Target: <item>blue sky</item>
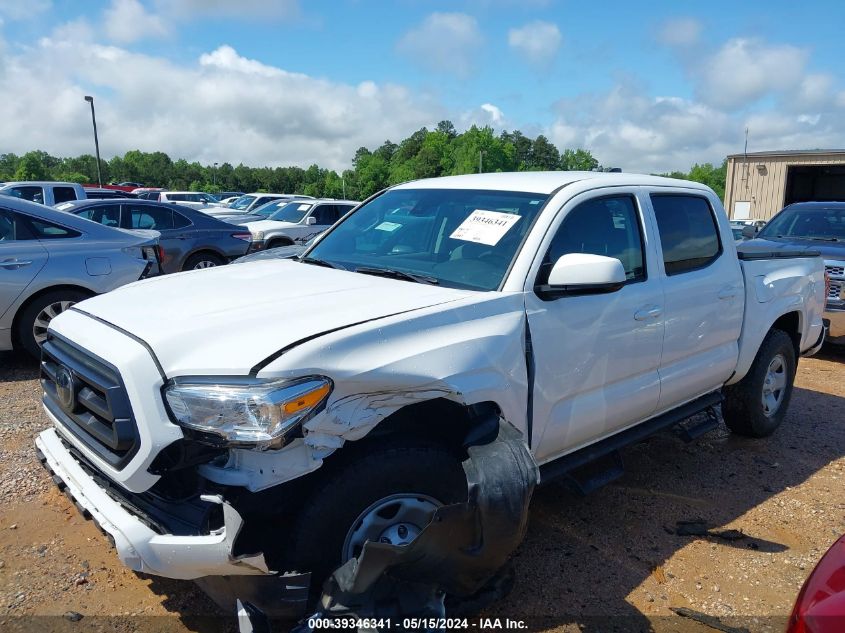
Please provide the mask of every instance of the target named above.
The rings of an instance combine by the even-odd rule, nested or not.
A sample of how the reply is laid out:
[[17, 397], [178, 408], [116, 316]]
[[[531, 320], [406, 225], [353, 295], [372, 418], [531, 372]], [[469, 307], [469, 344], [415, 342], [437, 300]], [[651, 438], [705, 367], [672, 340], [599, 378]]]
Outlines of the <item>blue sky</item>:
[[376, 146], [387, 138], [397, 141], [419, 128], [449, 117], [461, 129], [476, 124], [546, 135], [560, 147], [587, 147], [605, 164], [638, 171], [686, 169], [694, 162], [719, 161], [728, 153], [740, 151], [746, 126], [751, 150], [845, 146], [845, 83], [841, 67], [845, 2], [815, 2], [812, 11], [793, 2], [576, 2], [572, 0], [330, 0], [102, 0], [0, 0], [0, 87], [8, 98], [0, 107], [4, 121], [17, 121], [0, 132], [0, 151], [24, 151], [36, 147], [64, 156], [91, 150], [82, 94], [95, 94], [104, 155], [111, 155], [135, 148], [164, 151], [191, 160], [276, 165], [317, 163], [339, 169], [347, 166], [358, 145]]

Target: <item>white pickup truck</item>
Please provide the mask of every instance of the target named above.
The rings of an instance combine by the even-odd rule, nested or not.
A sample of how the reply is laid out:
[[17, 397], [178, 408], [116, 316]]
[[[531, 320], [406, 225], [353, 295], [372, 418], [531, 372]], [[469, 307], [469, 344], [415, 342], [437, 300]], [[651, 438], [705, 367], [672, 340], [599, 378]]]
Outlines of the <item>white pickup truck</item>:
[[[808, 250], [737, 253], [727, 216], [713, 191], [697, 183], [631, 174], [552, 172], [458, 176], [405, 183], [373, 196], [293, 260], [267, 260], [143, 281], [76, 305], [52, 321], [42, 360], [43, 405], [53, 426], [36, 439], [43, 461], [61, 487], [114, 539], [118, 555], [131, 569], [174, 578], [253, 578], [293, 570], [311, 573], [312, 590], [342, 562], [361, 556], [372, 543], [410, 547], [444, 506], [467, 501], [468, 462], [492, 438], [490, 422], [520, 439], [507, 451], [493, 452], [473, 467], [482, 479], [522, 446], [529, 462], [524, 487], [532, 487], [531, 468], [545, 479], [563, 475], [585, 491], [618, 475], [616, 449], [720, 405], [726, 426], [741, 435], [762, 437], [772, 433], [785, 417], [799, 356], [815, 353], [824, 341], [825, 272], [820, 258]], [[690, 437], [712, 426], [703, 422], [681, 428]], [[488, 529], [485, 538], [519, 531]], [[470, 484], [470, 499], [484, 488]]]

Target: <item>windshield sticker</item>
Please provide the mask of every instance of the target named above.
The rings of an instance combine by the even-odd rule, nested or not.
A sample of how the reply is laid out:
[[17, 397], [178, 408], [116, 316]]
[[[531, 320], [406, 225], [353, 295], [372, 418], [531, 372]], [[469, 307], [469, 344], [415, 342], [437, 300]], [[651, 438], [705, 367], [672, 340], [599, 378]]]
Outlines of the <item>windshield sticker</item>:
[[298, 211], [306, 211], [312, 206], [309, 204], [300, 204], [297, 208]]
[[519, 220], [521, 216], [508, 213], [476, 209], [470, 216], [466, 218], [460, 226], [450, 235], [450, 239], [455, 239], [495, 246], [510, 229]]
[[383, 231], [392, 232], [402, 227], [402, 225], [397, 223], [385, 221], [375, 227], [375, 230], [379, 230]]

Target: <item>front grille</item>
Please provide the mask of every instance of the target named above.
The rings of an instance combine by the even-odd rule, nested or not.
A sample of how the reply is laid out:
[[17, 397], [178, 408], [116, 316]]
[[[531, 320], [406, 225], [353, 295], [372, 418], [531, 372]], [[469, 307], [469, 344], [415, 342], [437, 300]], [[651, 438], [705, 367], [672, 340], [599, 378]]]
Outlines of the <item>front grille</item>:
[[137, 427], [125, 387], [119, 372], [114, 366], [54, 334], [50, 334], [42, 347], [41, 378], [45, 405], [64, 427], [102, 459], [115, 468], [122, 468], [136, 453], [140, 443]]
[[841, 298], [843, 283], [838, 281], [831, 281], [829, 285], [828, 294], [827, 298], [831, 300], [838, 300]]
[[841, 277], [845, 276], [845, 266], [829, 265], [825, 267], [828, 274], [833, 277]]

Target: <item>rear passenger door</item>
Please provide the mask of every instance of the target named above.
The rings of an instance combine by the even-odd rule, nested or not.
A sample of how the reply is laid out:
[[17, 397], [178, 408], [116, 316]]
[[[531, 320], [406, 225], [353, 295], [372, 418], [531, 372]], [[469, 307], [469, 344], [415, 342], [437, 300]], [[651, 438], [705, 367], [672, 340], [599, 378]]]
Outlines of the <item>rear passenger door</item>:
[[665, 301], [665, 334], [660, 369], [660, 396], [658, 411], [665, 411], [719, 388], [731, 375], [736, 365], [744, 305], [744, 293], [741, 269], [732, 248], [726, 248], [721, 239], [714, 207], [704, 193], [650, 190], [647, 197], [653, 211], [662, 254], [660, 265]]
[[[46, 250], [35, 237], [27, 224], [20, 215], [10, 210], [0, 208], [0, 318], [13, 305], [22, 292], [35, 278], [48, 260], [48, 254]], [[8, 320], [3, 320], [6, 325], [1, 327], [11, 327], [11, 314]]]

